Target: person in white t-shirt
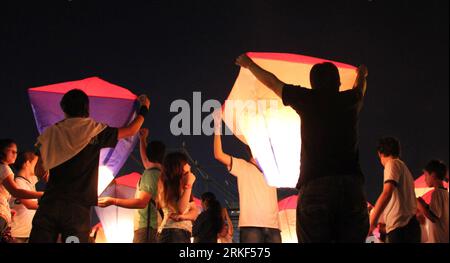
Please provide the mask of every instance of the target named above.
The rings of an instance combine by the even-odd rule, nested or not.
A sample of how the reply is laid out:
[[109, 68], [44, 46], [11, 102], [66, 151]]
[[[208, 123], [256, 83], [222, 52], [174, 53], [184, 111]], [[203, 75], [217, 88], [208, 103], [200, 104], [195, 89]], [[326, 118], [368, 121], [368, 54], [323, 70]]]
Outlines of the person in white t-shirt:
[[[252, 156], [249, 161], [231, 156], [223, 152], [221, 140], [221, 124], [222, 120], [221, 111], [217, 110], [214, 114], [215, 129], [214, 142], [214, 156], [218, 161], [227, 166], [229, 172], [237, 178], [240, 207], [239, 225], [240, 233], [240, 243], [281, 243], [281, 236], [279, 228], [278, 212], [277, 189], [268, 185], [265, 179], [262, 170]], [[249, 147], [247, 152], [251, 155]]]
[[443, 181], [447, 173], [447, 166], [442, 162], [438, 160], [431, 160], [426, 166], [423, 171], [425, 176], [425, 180], [427, 185], [434, 188], [429, 206], [420, 196], [417, 202], [419, 210], [427, 219], [428, 234], [427, 243], [449, 243], [449, 195], [447, 190], [443, 185]]
[[383, 191], [379, 197], [374, 208], [371, 212], [370, 219], [370, 227], [369, 234], [372, 233], [378, 222], [382, 213], [384, 213], [384, 219], [386, 226], [386, 231], [387, 235], [386, 240], [387, 243], [420, 243], [421, 237], [421, 232], [419, 223], [416, 217], [417, 208], [414, 187], [414, 180], [408, 168], [404, 162], [399, 159], [400, 155], [400, 144], [398, 140], [392, 137], [386, 137], [379, 140], [377, 151], [381, 162], [384, 167], [384, 184]]
[[[12, 198], [10, 202], [10, 206], [16, 213], [11, 222], [11, 235], [15, 243], [26, 243], [28, 241], [32, 226], [32, 220], [38, 207], [38, 203], [37, 199], [30, 199]], [[31, 191], [37, 191], [35, 186], [39, 179], [35, 173], [35, 168], [38, 161], [38, 156], [31, 152], [23, 152], [18, 155], [17, 161], [14, 164], [14, 168], [18, 171], [14, 180], [19, 188]], [[42, 179], [46, 180], [48, 173], [46, 173]]]
[[14, 174], [9, 165], [13, 165], [17, 157], [17, 145], [12, 139], [0, 139], [0, 242], [10, 242], [10, 238], [7, 232], [11, 222], [11, 210], [9, 205], [10, 195], [20, 198], [32, 199], [41, 197], [43, 193], [21, 189], [14, 180]]

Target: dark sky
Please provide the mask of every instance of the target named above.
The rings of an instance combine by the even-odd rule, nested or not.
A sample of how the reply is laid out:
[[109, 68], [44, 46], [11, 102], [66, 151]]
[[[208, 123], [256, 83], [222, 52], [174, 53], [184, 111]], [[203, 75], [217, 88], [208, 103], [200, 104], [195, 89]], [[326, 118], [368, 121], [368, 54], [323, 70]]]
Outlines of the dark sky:
[[[0, 137], [12, 137], [18, 142], [20, 149], [30, 149], [34, 143], [37, 133], [26, 90], [31, 87], [96, 76], [129, 89], [136, 94], [148, 93], [153, 103], [144, 126], [150, 129], [151, 138], [163, 140], [170, 148], [178, 148], [184, 140], [191, 154], [211, 177], [228, 191], [236, 195], [235, 180], [213, 159], [212, 136], [172, 136], [169, 129], [170, 120], [175, 114], [169, 112], [170, 103], [178, 98], [192, 101], [192, 91], [201, 91], [203, 100], [212, 99], [223, 101], [230, 91], [240, 69], [234, 65], [234, 58], [246, 51], [294, 53], [330, 59], [354, 65], [367, 64], [369, 71], [368, 90], [360, 123], [360, 154], [362, 167], [365, 174], [368, 200], [373, 203], [381, 190], [382, 182], [382, 169], [375, 152], [376, 143], [381, 136], [390, 135], [397, 137], [402, 142], [404, 159], [416, 178], [429, 159], [438, 158], [448, 163], [449, 147], [448, 97], [449, 83], [449, 55], [448, 0], [414, 1], [380, 1], [376, 0], [342, 1], [144, 1], [19, 1], [1, 1], [0, 12], [0, 86], [1, 90]], [[243, 157], [243, 146], [234, 138], [224, 138], [224, 151]], [[121, 174], [141, 169], [131, 157]], [[199, 178], [196, 193], [206, 190], [206, 182]], [[224, 197], [220, 189], [210, 182], [209, 189]]]

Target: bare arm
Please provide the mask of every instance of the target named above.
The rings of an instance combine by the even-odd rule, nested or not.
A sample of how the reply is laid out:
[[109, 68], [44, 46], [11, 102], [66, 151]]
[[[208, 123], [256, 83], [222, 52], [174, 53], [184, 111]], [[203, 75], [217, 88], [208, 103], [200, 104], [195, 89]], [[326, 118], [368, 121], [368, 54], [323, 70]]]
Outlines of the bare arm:
[[357, 75], [353, 88], [359, 90], [364, 97], [365, 94], [367, 85], [367, 81], [366, 79], [368, 75], [368, 70], [366, 66], [365, 65], [361, 65], [358, 69], [357, 71]]
[[192, 191], [192, 189], [185, 189], [182, 194], [179, 201], [177, 203], [177, 208], [180, 213], [181, 213], [187, 209], [189, 205], [189, 201]]
[[13, 196], [20, 199], [36, 199], [40, 198], [43, 194], [43, 192], [38, 192], [21, 189], [18, 187], [13, 178], [13, 175], [11, 175], [4, 179], [3, 184], [7, 191]]
[[199, 210], [195, 204], [196, 203], [191, 202], [189, 211], [185, 214], [183, 214], [175, 216], [175, 220], [179, 221], [182, 220], [186, 220], [195, 221], [197, 218], [199, 214]]
[[220, 111], [214, 113], [214, 122], [215, 126], [214, 139], [214, 156], [216, 160], [225, 165], [229, 169], [230, 169], [231, 163], [231, 156], [223, 152], [221, 138], [221, 127], [222, 120]]
[[226, 220], [228, 227], [228, 235], [231, 236], [232, 236], [234, 231], [232, 222], [229, 216], [226, 208], [223, 208], [222, 210], [223, 216]]
[[222, 148], [221, 137], [220, 135], [215, 134], [214, 137], [214, 156], [216, 160], [225, 165], [229, 169], [231, 165], [231, 156], [223, 152]]
[[193, 183], [195, 182], [195, 176], [191, 173], [189, 173], [183, 176], [181, 187], [183, 188], [182, 191], [180, 198], [177, 203], [177, 208], [180, 214], [181, 213], [182, 213], [188, 209], [190, 204], [190, 199], [192, 192]]
[[379, 197], [374, 207], [370, 216], [371, 233], [376, 226], [382, 213], [386, 207], [390, 200], [392, 196], [392, 194], [396, 186], [392, 183], [386, 182], [388, 183], [384, 183], [383, 191], [381, 195]]
[[27, 199], [20, 199], [20, 201], [27, 209], [32, 210], [37, 210], [38, 208], [38, 204], [37, 200]]
[[417, 198], [417, 206], [419, 211], [427, 218], [432, 222], [434, 223], [438, 221], [439, 219], [429, 208], [429, 207], [421, 197]]
[[265, 70], [259, 66], [250, 58], [245, 54], [243, 54], [236, 59], [236, 64], [242, 67], [249, 69], [256, 78], [266, 86], [270, 89], [275, 92], [277, 96], [281, 98], [282, 96], [282, 89], [285, 84], [285, 83], [280, 80], [273, 74], [272, 73]]
[[[128, 137], [130, 137], [134, 135], [138, 132], [142, 125], [144, 121], [144, 117], [140, 115], [137, 115], [135, 119], [128, 125], [124, 127], [118, 129], [118, 139], [122, 139]], [[140, 101], [142, 106], [144, 106], [148, 109], [149, 109], [150, 103], [149, 99], [145, 96], [145, 98], [141, 96], [140, 97]]]
[[143, 165], [145, 169], [147, 169], [149, 168], [151, 164], [148, 159], [146, 151], [147, 146], [148, 130], [149, 129], [143, 128], [140, 131], [140, 154]]
[[130, 137], [134, 135], [138, 132], [142, 125], [144, 121], [144, 117], [143, 117], [140, 115], [138, 115], [128, 126], [124, 127], [118, 129], [118, 138], [119, 140], [125, 138]]
[[101, 207], [107, 207], [111, 205], [115, 205], [121, 207], [131, 209], [144, 209], [149, 203], [151, 198], [151, 194], [144, 191], [138, 191], [138, 195], [136, 198], [130, 199], [124, 199], [107, 197], [103, 197], [99, 198], [98, 202], [98, 206]]
[[39, 180], [44, 182], [47, 183], [49, 178], [49, 171], [44, 169], [42, 163], [42, 159], [39, 157], [38, 161], [35, 167], [35, 172], [36, 176]]

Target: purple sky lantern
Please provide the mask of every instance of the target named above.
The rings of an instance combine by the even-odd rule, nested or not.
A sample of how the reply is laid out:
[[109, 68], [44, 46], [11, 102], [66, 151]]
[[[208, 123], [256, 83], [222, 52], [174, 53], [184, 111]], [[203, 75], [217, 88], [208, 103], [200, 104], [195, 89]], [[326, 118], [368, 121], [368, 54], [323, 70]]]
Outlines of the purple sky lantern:
[[[119, 86], [107, 82], [97, 77], [86, 78], [86, 79], [43, 86], [29, 89], [28, 92], [38, 131], [41, 134], [46, 128], [63, 119], [64, 119], [64, 114], [59, 105], [62, 96], [68, 91], [72, 89], [78, 89], [82, 90], [89, 96], [90, 104], [90, 117], [96, 121], [106, 124], [111, 127], [121, 127], [126, 125], [134, 119], [137, 102], [137, 96], [128, 90]], [[133, 136], [119, 141], [115, 148], [106, 148], [101, 150], [99, 165], [99, 171], [98, 194], [100, 195], [117, 174], [131, 153], [137, 141], [137, 136]]]

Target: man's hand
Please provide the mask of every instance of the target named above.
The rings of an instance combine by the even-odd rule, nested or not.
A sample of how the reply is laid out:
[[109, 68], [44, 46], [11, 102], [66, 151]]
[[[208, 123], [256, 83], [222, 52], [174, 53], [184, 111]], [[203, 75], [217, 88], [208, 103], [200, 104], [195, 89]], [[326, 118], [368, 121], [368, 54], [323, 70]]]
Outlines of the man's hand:
[[368, 233], [368, 236], [372, 235], [373, 232], [377, 226], [377, 222], [375, 222], [374, 213], [370, 213], [369, 219], [370, 225]]
[[140, 139], [141, 139], [145, 141], [147, 140], [149, 133], [149, 129], [147, 128], [141, 128], [139, 132]]
[[368, 202], [367, 207], [369, 213], [370, 215], [371, 210], [375, 207], [369, 203]]
[[376, 225], [370, 225], [369, 230], [367, 236], [369, 236], [373, 235], [373, 231], [376, 229]]
[[49, 171], [48, 170], [44, 172], [44, 175], [39, 179], [42, 180], [45, 182], [48, 182], [49, 178]]
[[146, 106], [148, 110], [150, 106], [150, 101], [148, 97], [144, 94], [142, 96], [141, 94], [138, 98], [139, 102], [140, 102], [141, 106]]
[[364, 65], [360, 65], [358, 68], [357, 73], [366, 78], [368, 75], [368, 70], [366, 66]]
[[140, 95], [138, 98], [139, 103], [141, 104], [136, 116], [132, 122], [125, 126], [118, 129], [118, 133], [117, 138], [118, 140], [133, 136], [137, 134], [142, 126], [143, 122], [144, 122], [145, 116], [148, 111], [150, 106], [150, 102], [149, 98], [145, 95]]
[[184, 220], [185, 220], [183, 216], [183, 215], [178, 214], [174, 213], [171, 213], [169, 217], [174, 221], [178, 222]]
[[98, 200], [98, 206], [103, 208], [106, 207], [113, 205], [115, 205], [115, 198], [107, 197], [100, 197]]
[[366, 91], [367, 81], [366, 79], [368, 75], [368, 70], [366, 66], [364, 65], [360, 65], [357, 70], [357, 74], [353, 88], [358, 90], [361, 91], [362, 95], [364, 96]]
[[262, 68], [258, 65], [246, 54], [242, 54], [236, 59], [235, 64], [242, 67], [249, 69], [254, 76], [262, 83], [271, 90], [280, 98], [282, 97], [282, 89], [285, 85], [285, 83], [279, 79], [272, 73]]
[[249, 55], [243, 54], [236, 59], [235, 64], [242, 67], [247, 68], [252, 64], [254, 63], [252, 59], [247, 56]]

